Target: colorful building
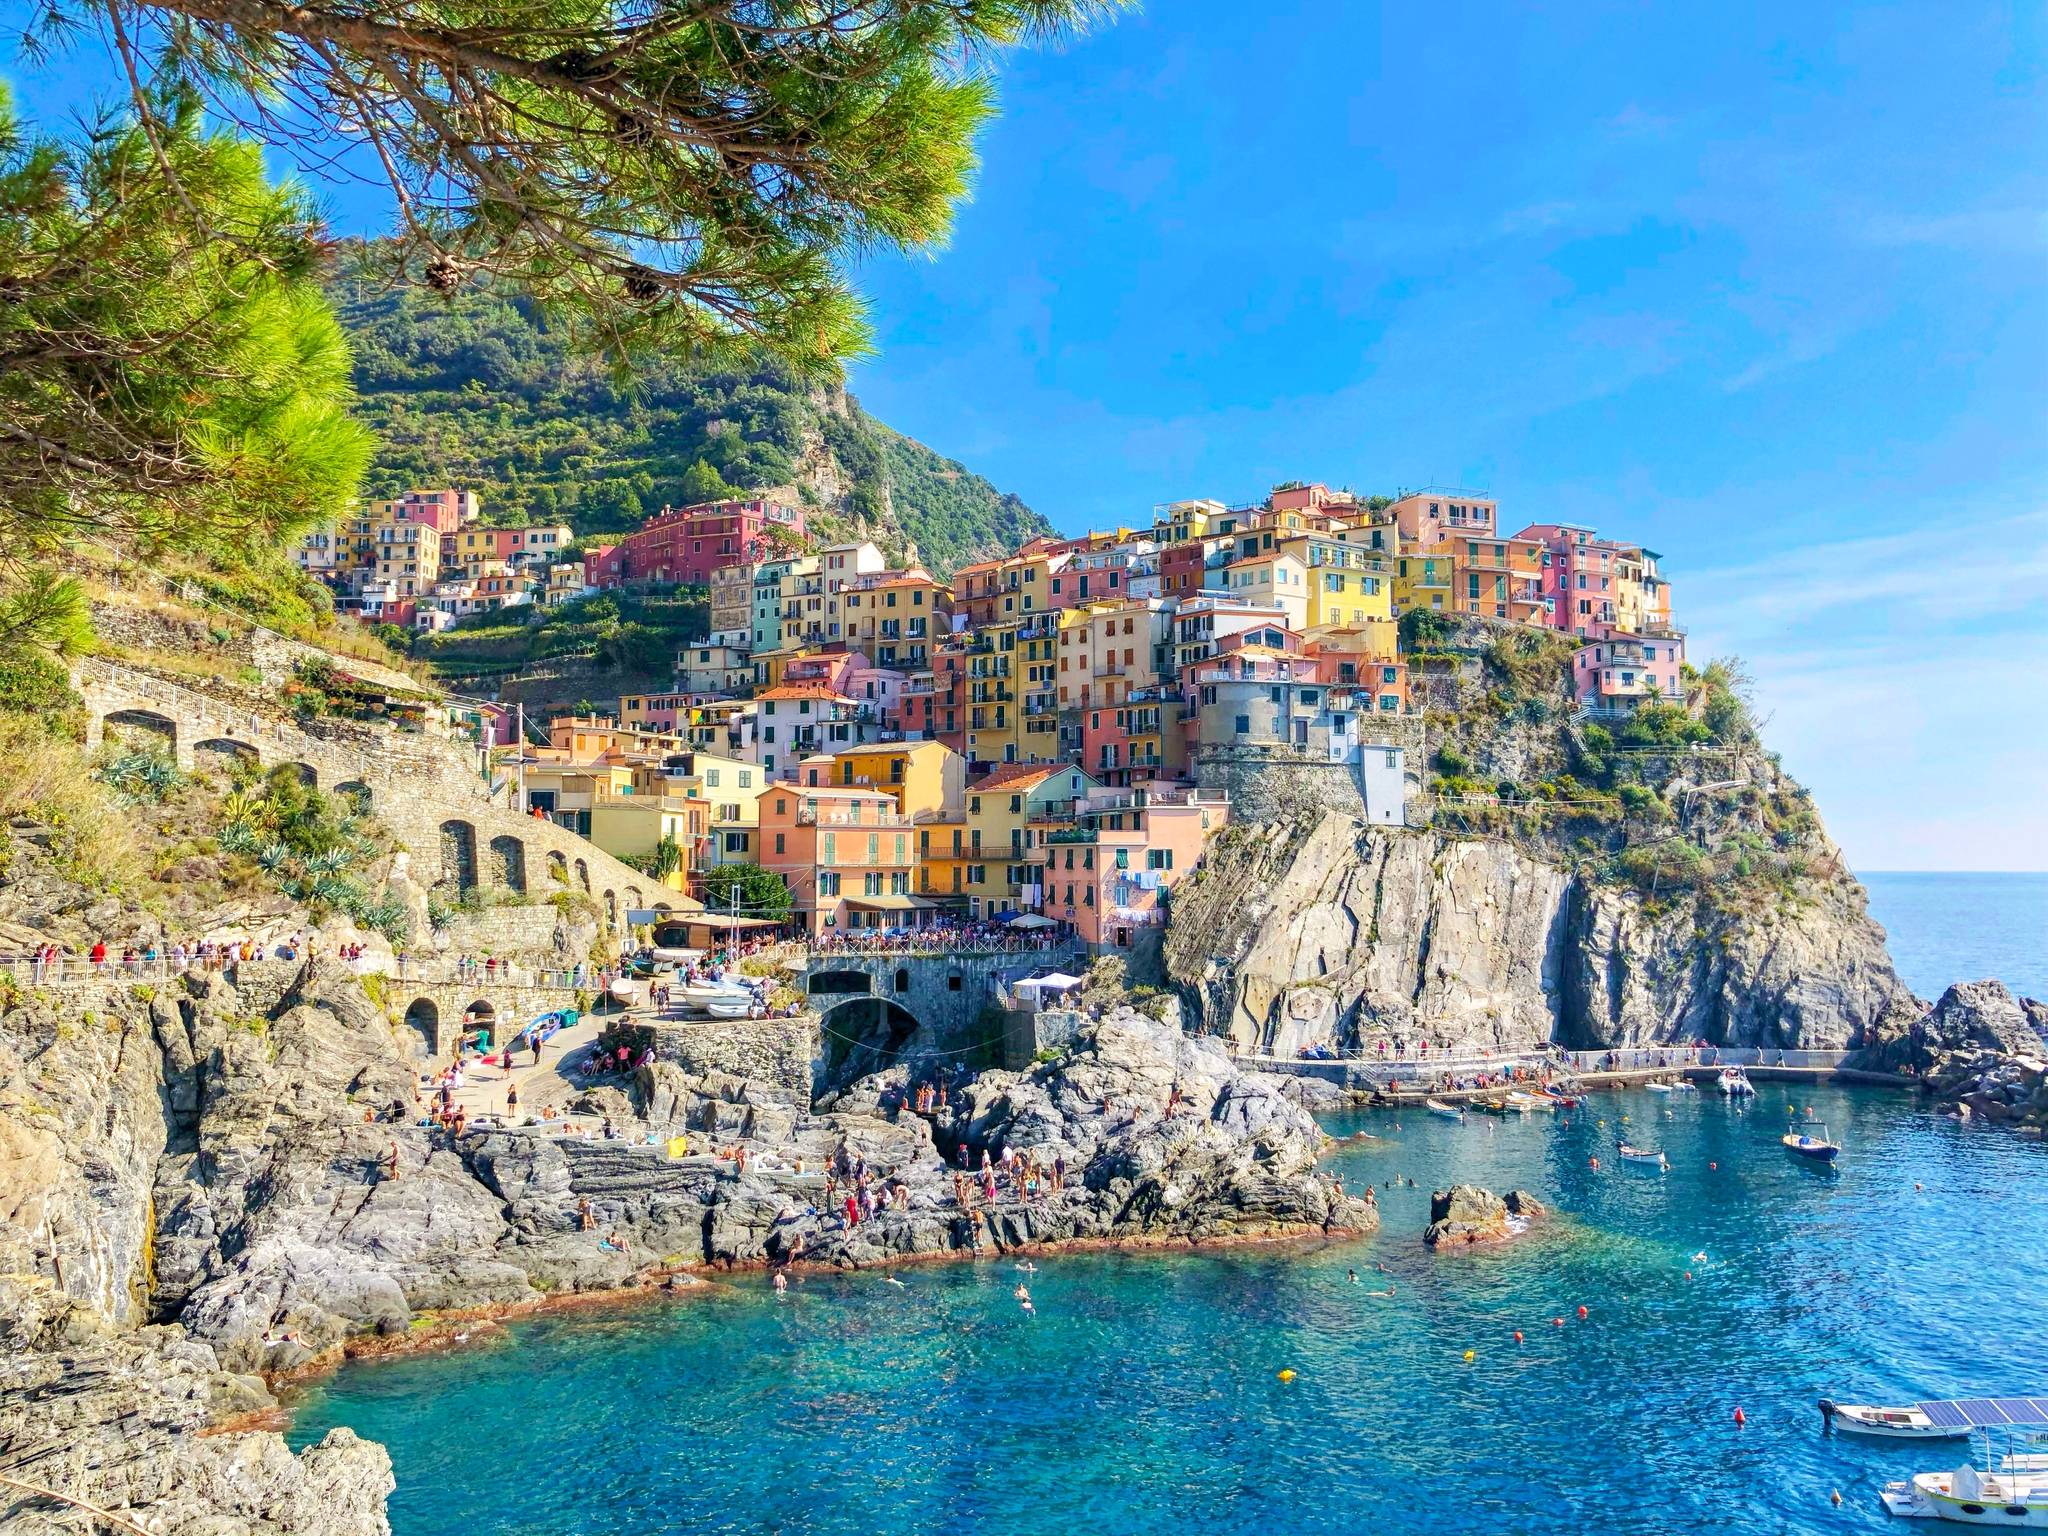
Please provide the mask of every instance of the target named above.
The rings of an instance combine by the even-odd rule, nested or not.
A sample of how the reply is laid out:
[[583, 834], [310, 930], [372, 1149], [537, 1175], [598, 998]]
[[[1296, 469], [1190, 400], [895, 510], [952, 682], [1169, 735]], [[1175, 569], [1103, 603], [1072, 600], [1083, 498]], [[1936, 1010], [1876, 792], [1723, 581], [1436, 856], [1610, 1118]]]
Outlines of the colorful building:
[[1142, 932], [1165, 924], [1169, 891], [1197, 867], [1209, 838], [1228, 821], [1228, 804], [1221, 792], [1175, 787], [1094, 790], [1079, 797], [1072, 811], [1072, 825], [1051, 831], [1037, 850], [1041, 912], [1065, 924], [1092, 954], [1131, 948]]
[[758, 806], [758, 863], [781, 876], [791, 893], [794, 924], [809, 935], [900, 926], [931, 910], [931, 903], [915, 894], [916, 829], [888, 794], [881, 790], [777, 784], [760, 795]]

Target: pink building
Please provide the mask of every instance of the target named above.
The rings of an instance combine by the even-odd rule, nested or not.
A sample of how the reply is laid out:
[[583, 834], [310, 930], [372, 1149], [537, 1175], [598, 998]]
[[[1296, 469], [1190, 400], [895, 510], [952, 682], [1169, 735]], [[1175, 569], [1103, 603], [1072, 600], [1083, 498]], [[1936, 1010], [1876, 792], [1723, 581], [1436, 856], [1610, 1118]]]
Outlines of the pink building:
[[1514, 537], [1538, 541], [1546, 549], [1541, 589], [1548, 609], [1548, 623], [1583, 640], [1599, 638], [1612, 632], [1618, 617], [1617, 605], [1622, 569], [1629, 556], [1640, 556], [1635, 547], [1597, 537], [1590, 529], [1576, 525], [1535, 524], [1523, 529]]
[[1228, 802], [1222, 792], [1153, 784], [1133, 788], [1092, 790], [1076, 803], [1074, 828], [1051, 831], [1037, 853], [1042, 870], [1044, 914], [1068, 925], [1092, 953], [1131, 948], [1140, 933], [1165, 925], [1167, 893], [1196, 867], [1209, 837], [1228, 821]]
[[1573, 658], [1574, 691], [1582, 707], [1615, 712], [1632, 710], [1646, 703], [1684, 704], [1685, 696], [1681, 673], [1684, 662], [1684, 639], [1668, 629], [1653, 635], [1637, 636], [1618, 634], [1583, 645]]
[[1474, 492], [1447, 488], [1426, 490], [1403, 495], [1377, 516], [1393, 520], [1400, 527], [1402, 553], [1430, 553], [1453, 540], [1494, 538], [1497, 525], [1497, 503]]
[[601, 567], [611, 581], [634, 580], [704, 584], [715, 570], [765, 559], [782, 552], [786, 541], [802, 538], [806, 530], [804, 510], [762, 498], [744, 500], [729, 500], [664, 510], [647, 519], [641, 530], [622, 539]]

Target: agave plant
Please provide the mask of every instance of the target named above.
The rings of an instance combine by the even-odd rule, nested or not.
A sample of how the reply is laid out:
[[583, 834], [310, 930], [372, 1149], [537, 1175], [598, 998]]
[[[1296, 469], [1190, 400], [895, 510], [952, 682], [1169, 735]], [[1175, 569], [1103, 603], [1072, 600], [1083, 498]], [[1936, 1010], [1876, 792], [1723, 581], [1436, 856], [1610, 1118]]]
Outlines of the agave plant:
[[256, 855], [258, 864], [268, 872], [276, 872], [287, 867], [292, 859], [291, 850], [283, 843], [274, 841], [262, 845]]
[[230, 822], [224, 827], [217, 840], [221, 851], [231, 854], [238, 854], [250, 852], [256, 845], [255, 833], [246, 822]]
[[354, 860], [349, 851], [342, 848], [331, 848], [307, 854], [302, 861], [303, 868], [308, 875], [316, 878], [336, 875], [346, 870]]

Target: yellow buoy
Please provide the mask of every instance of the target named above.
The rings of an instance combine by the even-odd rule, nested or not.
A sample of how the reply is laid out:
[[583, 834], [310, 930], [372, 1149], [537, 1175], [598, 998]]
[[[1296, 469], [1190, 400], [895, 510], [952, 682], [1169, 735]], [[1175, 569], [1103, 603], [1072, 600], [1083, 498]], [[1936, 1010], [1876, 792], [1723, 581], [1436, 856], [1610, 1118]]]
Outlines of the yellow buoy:
[[1282, 1383], [1292, 1382], [1296, 1377], [1296, 1372], [1291, 1369], [1283, 1368], [1278, 1373], [1278, 1378]]
[[1469, 1349], [1464, 1352], [1463, 1359], [1467, 1362], [1472, 1362], [1475, 1358], [1475, 1350]]

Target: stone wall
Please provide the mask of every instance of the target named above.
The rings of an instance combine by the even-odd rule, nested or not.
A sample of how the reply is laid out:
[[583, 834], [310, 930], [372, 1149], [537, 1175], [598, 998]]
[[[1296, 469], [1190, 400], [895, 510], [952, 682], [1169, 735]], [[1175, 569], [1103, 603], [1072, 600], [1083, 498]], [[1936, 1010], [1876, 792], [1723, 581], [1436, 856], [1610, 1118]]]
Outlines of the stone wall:
[[660, 1024], [656, 1029], [656, 1056], [692, 1074], [723, 1073], [768, 1085], [791, 1102], [807, 1109], [811, 1101], [814, 1075], [821, 1060], [819, 1018], [814, 1012], [795, 1016], [755, 1020], [719, 1020]]
[[[1220, 790], [1228, 794], [1233, 821], [1288, 822], [1312, 818], [1329, 811], [1361, 821], [1366, 817], [1366, 796], [1357, 766], [1282, 745], [1248, 745], [1221, 743], [1197, 748], [1193, 765], [1196, 783], [1200, 788]], [[1365, 751], [1376, 745], [1405, 747], [1411, 774], [1423, 761], [1424, 729], [1418, 716], [1372, 721]]]
[[512, 956], [549, 960], [564, 958], [571, 964], [588, 956], [569, 953], [565, 941], [563, 914], [551, 905], [494, 907], [478, 913], [459, 912], [445, 927], [448, 951], [454, 954]]

